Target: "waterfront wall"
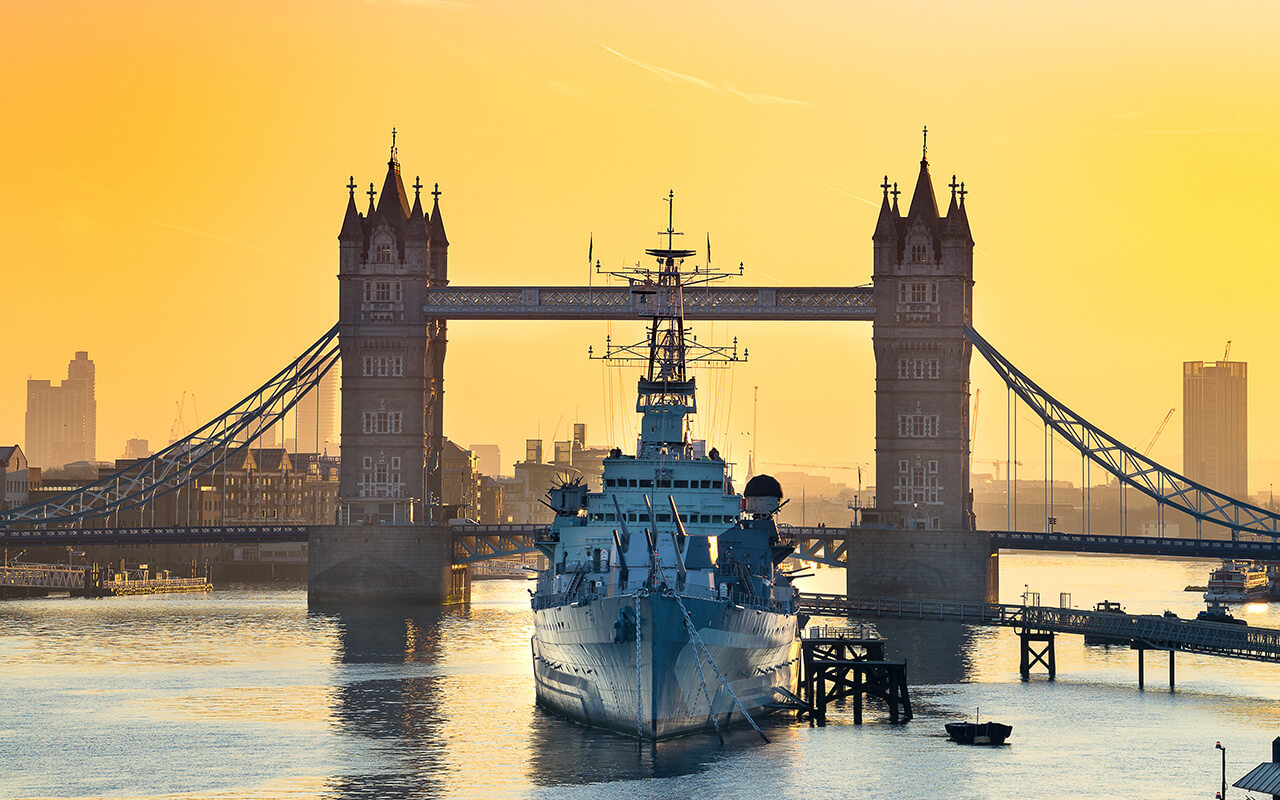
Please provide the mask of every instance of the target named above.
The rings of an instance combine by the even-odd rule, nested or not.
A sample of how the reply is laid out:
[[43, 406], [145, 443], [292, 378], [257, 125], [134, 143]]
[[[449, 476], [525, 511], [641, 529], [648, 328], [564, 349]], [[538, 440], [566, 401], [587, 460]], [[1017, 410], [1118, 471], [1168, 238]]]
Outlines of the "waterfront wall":
[[993, 602], [998, 601], [998, 553], [991, 545], [988, 534], [980, 531], [951, 531], [854, 529], [848, 538], [846, 579], [848, 596], [941, 600]]
[[312, 527], [309, 536], [308, 599], [312, 605], [358, 605], [447, 604], [468, 602], [470, 593], [469, 568], [452, 564], [452, 532], [445, 526], [411, 525], [344, 525]]

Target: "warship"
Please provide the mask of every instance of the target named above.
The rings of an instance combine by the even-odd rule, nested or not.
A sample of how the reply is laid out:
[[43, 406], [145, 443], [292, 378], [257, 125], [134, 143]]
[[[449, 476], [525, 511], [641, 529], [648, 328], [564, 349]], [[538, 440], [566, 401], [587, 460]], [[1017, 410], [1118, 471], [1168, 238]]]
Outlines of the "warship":
[[546, 539], [537, 544], [549, 563], [531, 592], [534, 626], [531, 644], [537, 701], [544, 708], [586, 724], [650, 741], [748, 723], [759, 732], [756, 719], [794, 699], [799, 668], [799, 632], [806, 620], [797, 610], [797, 590], [781, 565], [793, 550], [780, 536], [773, 517], [784, 502], [779, 482], [765, 474], [751, 477], [740, 496], [734, 492], [727, 464], [716, 449], [691, 439], [688, 418], [697, 411], [692, 363], [739, 361], [736, 339], [732, 348], [699, 345], [684, 322], [684, 290], [737, 274], [683, 265], [697, 251], [675, 248], [673, 213], [669, 207], [665, 247], [645, 250], [657, 265], [609, 272], [628, 281], [636, 305], [648, 319], [646, 340], [627, 346], [607, 345], [602, 358], [643, 363], [636, 408], [642, 419], [634, 456], [615, 447], [604, 461], [600, 492], [578, 480], [561, 480], [546, 493], [555, 517]]

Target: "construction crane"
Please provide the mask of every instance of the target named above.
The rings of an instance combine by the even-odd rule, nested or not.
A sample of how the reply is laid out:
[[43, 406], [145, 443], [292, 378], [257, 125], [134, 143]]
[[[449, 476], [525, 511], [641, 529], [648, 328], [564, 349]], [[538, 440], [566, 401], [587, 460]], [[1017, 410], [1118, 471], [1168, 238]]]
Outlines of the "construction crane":
[[[1171, 408], [1166, 414], [1159, 425], [1158, 425], [1142, 451], [1144, 457], [1148, 456], [1164, 431], [1175, 412], [1177, 408]], [[1112, 485], [1115, 481], [1114, 476], [1108, 475], [1108, 486]], [[1228, 350], [1229, 352], [1230, 342], [1228, 342]]]
[[[973, 458], [971, 455], [971, 461], [977, 463], [990, 464], [994, 466], [995, 473], [994, 478], [996, 481], [1000, 481], [1000, 472], [1001, 466], [1008, 463], [1007, 459], [995, 459]], [[1023, 462], [1015, 460], [1013, 464], [1017, 466], [1022, 466]]]
[[1223, 361], [1225, 362], [1229, 360], [1229, 358], [1232, 342], [1231, 340], [1227, 340], [1224, 352]]
[[[1157, 428], [1142, 453], [1144, 457], [1149, 455], [1154, 446], [1166, 428], [1176, 409], [1171, 407]], [[1227, 342], [1227, 351], [1229, 355], [1230, 341]]]

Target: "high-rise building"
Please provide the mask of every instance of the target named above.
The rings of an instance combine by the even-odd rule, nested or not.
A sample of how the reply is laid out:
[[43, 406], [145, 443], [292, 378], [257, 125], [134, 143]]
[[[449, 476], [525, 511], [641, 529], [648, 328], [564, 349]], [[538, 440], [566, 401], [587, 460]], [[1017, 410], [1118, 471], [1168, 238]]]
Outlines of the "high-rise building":
[[148, 458], [152, 453], [150, 448], [148, 439], [139, 438], [131, 438], [126, 441], [125, 449], [122, 458], [127, 460]]
[[295, 408], [297, 413], [296, 432], [293, 428], [292, 420], [286, 422], [286, 439], [296, 438], [298, 451], [318, 453], [322, 455], [337, 456], [339, 443], [338, 418], [339, 386], [339, 370], [335, 368], [330, 370], [311, 392], [304, 396]]
[[503, 475], [500, 447], [495, 444], [474, 444], [469, 447], [477, 458], [478, 468], [482, 474], [495, 477]]
[[67, 378], [58, 386], [47, 380], [28, 380], [27, 392], [26, 431], [26, 452], [30, 462], [43, 468], [55, 468], [77, 461], [94, 461], [96, 456], [96, 421], [95, 368], [86, 351], [78, 351], [68, 367]]
[[1237, 361], [1222, 361], [1214, 362], [1192, 361], [1183, 364], [1183, 470], [1187, 477], [1235, 498], [1247, 500], [1247, 363]]

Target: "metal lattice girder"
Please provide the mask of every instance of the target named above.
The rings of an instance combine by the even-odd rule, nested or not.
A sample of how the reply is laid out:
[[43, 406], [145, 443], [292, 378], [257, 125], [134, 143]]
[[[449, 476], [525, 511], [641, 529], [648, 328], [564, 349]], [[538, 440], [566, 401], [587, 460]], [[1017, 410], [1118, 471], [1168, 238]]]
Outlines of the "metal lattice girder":
[[836, 528], [793, 526], [780, 526], [779, 532], [784, 542], [790, 543], [796, 548], [789, 558], [824, 564], [830, 566], [845, 567], [848, 538], [852, 531], [846, 528]]
[[1092, 460], [1120, 480], [1166, 506], [1182, 512], [1200, 521], [1215, 524], [1234, 530], [1270, 536], [1280, 536], [1280, 514], [1231, 497], [1192, 480], [1163, 466], [1104, 432], [1064, 405], [1032, 381], [972, 328], [966, 325], [966, 337], [1013, 391], [1037, 413], [1045, 423]]
[[[422, 313], [427, 317], [458, 319], [531, 319], [620, 320], [649, 318], [653, 313], [651, 292], [633, 291], [633, 287], [477, 287], [452, 286], [428, 288]], [[794, 288], [750, 287], [732, 288], [707, 286], [688, 288], [683, 291], [684, 319], [692, 320], [873, 320], [875, 312], [871, 287], [802, 287]]]
[[534, 542], [548, 534], [548, 527], [543, 525], [474, 525], [460, 526], [453, 534], [454, 553], [453, 564], [468, 564], [492, 559], [537, 552]]
[[0, 529], [0, 545], [10, 548], [58, 545], [84, 546], [106, 544], [123, 544], [146, 545], [180, 543], [216, 544], [225, 543], [308, 542], [310, 525], [255, 525], [187, 526], [86, 528], [80, 527], [20, 529]]
[[211, 472], [226, 461], [229, 455], [249, 446], [254, 439], [282, 418], [336, 363], [339, 357], [337, 338], [338, 329], [336, 325], [291, 363], [256, 390], [215, 419], [148, 458], [86, 486], [0, 514], [0, 526], [63, 524], [98, 518], [140, 506], [172, 492]]

